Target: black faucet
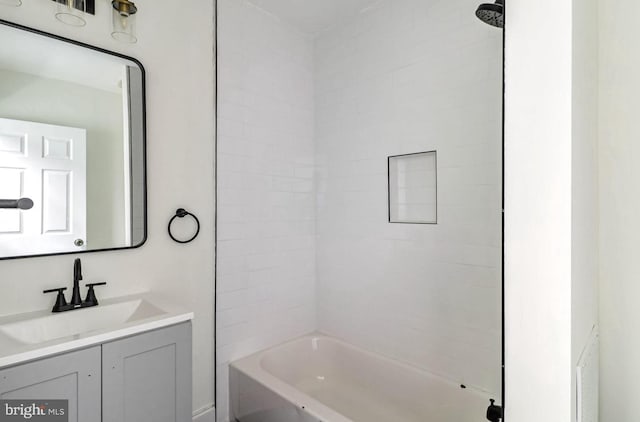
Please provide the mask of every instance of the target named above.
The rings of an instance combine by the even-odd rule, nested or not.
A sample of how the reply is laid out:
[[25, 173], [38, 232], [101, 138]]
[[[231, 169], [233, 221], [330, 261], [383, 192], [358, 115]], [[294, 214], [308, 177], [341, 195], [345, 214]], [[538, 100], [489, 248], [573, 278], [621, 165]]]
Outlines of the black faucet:
[[94, 286], [106, 285], [106, 282], [94, 283], [85, 284], [88, 288], [86, 299], [83, 302], [80, 295], [79, 281], [83, 279], [81, 267], [81, 260], [77, 257], [74, 262], [74, 268], [73, 289], [71, 302], [67, 304], [64, 292], [67, 288], [59, 288], [44, 290], [43, 293], [57, 293], [56, 301], [51, 312], [62, 312], [77, 309], [96, 306], [98, 305], [98, 301], [95, 295]]
[[80, 258], [76, 258], [74, 262], [74, 268], [73, 287], [72, 298], [70, 304], [75, 307], [82, 306], [82, 300], [80, 296], [79, 281], [83, 279], [82, 275], [81, 262]]

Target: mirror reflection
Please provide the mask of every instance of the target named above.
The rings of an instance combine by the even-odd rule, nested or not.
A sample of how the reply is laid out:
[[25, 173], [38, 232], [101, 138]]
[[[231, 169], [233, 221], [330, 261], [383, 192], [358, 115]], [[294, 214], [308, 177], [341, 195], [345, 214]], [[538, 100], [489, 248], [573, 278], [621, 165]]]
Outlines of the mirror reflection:
[[134, 60], [8, 25], [0, 25], [0, 172], [0, 258], [89, 251], [140, 246], [146, 237], [145, 208], [144, 128], [144, 78], [142, 66]]

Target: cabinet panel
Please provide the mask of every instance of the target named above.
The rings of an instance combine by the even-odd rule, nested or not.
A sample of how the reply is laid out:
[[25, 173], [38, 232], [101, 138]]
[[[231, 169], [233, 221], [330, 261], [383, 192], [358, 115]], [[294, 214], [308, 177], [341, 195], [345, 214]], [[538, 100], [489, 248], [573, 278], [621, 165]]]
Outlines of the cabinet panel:
[[172, 327], [166, 328], [109, 343], [103, 344], [103, 422], [185, 422], [191, 420], [191, 323], [184, 323]]
[[64, 399], [69, 400], [69, 422], [101, 422], [101, 370], [100, 363], [101, 355], [100, 346], [78, 351], [0, 370], [0, 399], [24, 399], [43, 400]]

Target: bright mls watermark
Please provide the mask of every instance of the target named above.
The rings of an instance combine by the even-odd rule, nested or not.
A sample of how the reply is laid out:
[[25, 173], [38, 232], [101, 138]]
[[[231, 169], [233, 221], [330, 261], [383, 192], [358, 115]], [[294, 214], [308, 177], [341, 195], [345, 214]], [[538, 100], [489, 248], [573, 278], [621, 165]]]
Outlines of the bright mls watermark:
[[68, 400], [0, 400], [0, 422], [34, 421], [35, 422], [68, 422]]

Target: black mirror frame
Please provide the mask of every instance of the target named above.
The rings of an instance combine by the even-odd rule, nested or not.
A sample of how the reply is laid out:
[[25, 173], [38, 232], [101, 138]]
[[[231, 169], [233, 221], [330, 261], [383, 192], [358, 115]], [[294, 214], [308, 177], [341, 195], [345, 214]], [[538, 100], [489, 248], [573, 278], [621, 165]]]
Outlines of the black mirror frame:
[[89, 253], [114, 251], [140, 248], [146, 243], [148, 236], [148, 202], [147, 169], [147, 146], [146, 101], [146, 72], [144, 67], [140, 61], [132, 57], [64, 37], [8, 21], [0, 19], [0, 25], [6, 26], [31, 33], [85, 48], [135, 63], [139, 68], [141, 72], [142, 131], [142, 181], [144, 192], [142, 196], [143, 214], [143, 227], [144, 231], [142, 239], [138, 244], [130, 246], [89, 250], [61, 252], [4, 257], [0, 256], [0, 261], [14, 259], [18, 259], [65, 255], [73, 255]]

